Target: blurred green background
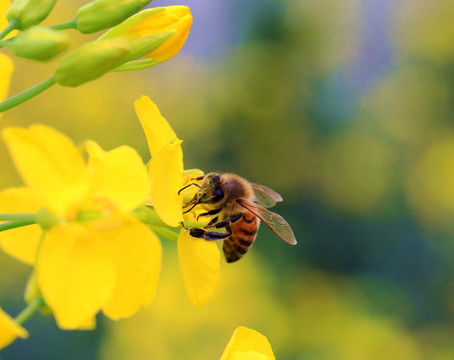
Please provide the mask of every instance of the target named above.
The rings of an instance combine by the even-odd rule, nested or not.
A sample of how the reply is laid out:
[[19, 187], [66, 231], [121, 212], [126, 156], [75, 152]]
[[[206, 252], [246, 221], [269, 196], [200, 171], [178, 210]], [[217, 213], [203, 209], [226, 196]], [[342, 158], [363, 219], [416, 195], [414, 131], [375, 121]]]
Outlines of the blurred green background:
[[[2, 126], [38, 123], [50, 124], [80, 142], [92, 138], [108, 149], [124, 144], [132, 146], [148, 161], [146, 142], [133, 108], [134, 100], [145, 94], [153, 99], [184, 142], [185, 167], [237, 173], [250, 180], [270, 186], [280, 192], [286, 201], [273, 208], [291, 223], [299, 243], [295, 248], [285, 244], [263, 225], [253, 249], [237, 264], [222, 263], [220, 284], [209, 304], [195, 310], [185, 294], [174, 244], [164, 241], [164, 262], [157, 297], [153, 305], [127, 320], [115, 322], [99, 316], [96, 332], [59, 331], [52, 317], [36, 316], [26, 325], [31, 337], [0, 352], [1, 359], [138, 359], [218, 359], [237, 325], [253, 328], [267, 336], [279, 360], [312, 359], [332, 360], [381, 359], [454, 359], [454, 32], [454, 8], [452, 0], [370, 1], [341, 0], [153, 1], [153, 6], [185, 4], [190, 6], [195, 20], [189, 39], [179, 55], [166, 63], [142, 72], [112, 74], [74, 89], [55, 87], [2, 117]], [[0, 305], [14, 317], [23, 307], [22, 293], [30, 268], [0, 254]], [[44, 65], [18, 59], [10, 93], [14, 94], [50, 76], [56, 62]], [[82, 1], [60, 1], [46, 23], [51, 24], [71, 19]], [[21, 183], [1, 142], [0, 159], [2, 164], [1, 189]], [[72, 32], [75, 43], [87, 38]]]

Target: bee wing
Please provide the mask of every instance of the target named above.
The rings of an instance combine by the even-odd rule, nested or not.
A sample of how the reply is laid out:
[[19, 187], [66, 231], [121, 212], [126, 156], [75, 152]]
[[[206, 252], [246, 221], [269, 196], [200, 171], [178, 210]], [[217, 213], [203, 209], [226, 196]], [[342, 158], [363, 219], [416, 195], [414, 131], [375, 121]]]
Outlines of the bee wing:
[[292, 245], [296, 245], [297, 243], [296, 239], [292, 230], [290, 226], [281, 216], [266, 209], [260, 205], [247, 201], [241, 200], [237, 200], [239, 204], [259, 218], [262, 221], [278, 236], [283, 240]]
[[274, 206], [276, 202], [280, 202], [283, 200], [281, 195], [279, 194], [275, 191], [263, 185], [250, 182], [252, 183], [250, 183], [253, 189], [255, 196], [257, 202], [261, 205], [267, 208]]

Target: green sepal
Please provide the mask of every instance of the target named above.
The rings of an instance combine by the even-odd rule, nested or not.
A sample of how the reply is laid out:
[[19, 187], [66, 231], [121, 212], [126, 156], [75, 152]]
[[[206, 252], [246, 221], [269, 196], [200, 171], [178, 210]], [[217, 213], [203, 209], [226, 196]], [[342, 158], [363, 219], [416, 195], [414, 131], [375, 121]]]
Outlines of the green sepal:
[[41, 304], [39, 309], [44, 315], [49, 315], [53, 313], [49, 306], [45, 302], [42, 296], [42, 293], [39, 286], [38, 281], [36, 274], [36, 270], [33, 270], [28, 280], [25, 288], [24, 297], [25, 303], [30, 304], [37, 300], [35, 299], [40, 299]]
[[33, 270], [27, 281], [24, 294], [24, 298], [26, 303], [28, 304], [32, 302], [36, 297], [42, 296], [42, 294], [39, 288], [36, 276], [36, 272], [34, 271]]
[[102, 211], [98, 211], [92, 210], [94, 211], [84, 210], [86, 211], [81, 211], [77, 212], [76, 219], [79, 222], [89, 222], [99, 220], [104, 218], [105, 216]]
[[175, 29], [170, 31], [168, 31], [147, 36], [130, 42], [131, 47], [129, 52], [127, 56], [123, 60], [122, 58], [122, 63], [126, 63], [137, 59], [145, 56], [158, 48], [163, 44], [171, 37], [176, 33]]
[[184, 172], [187, 176], [191, 178], [200, 175], [200, 173], [205, 173], [201, 170], [196, 168], [192, 169], [185, 169]]
[[125, 33], [136, 25], [150, 17], [157, 14], [165, 11], [165, 8], [152, 8], [154, 9], [149, 9], [142, 11], [131, 17], [127, 19], [118, 25], [112, 28], [100, 37], [98, 40], [102, 40], [111, 39], [122, 37]]
[[111, 69], [110, 72], [117, 72], [134, 71], [146, 69], [162, 63], [162, 61], [158, 61], [153, 59], [148, 59], [144, 60], [138, 60], [125, 63]]
[[69, 39], [67, 34], [46, 28], [37, 28], [32, 28], [20, 33], [9, 41], [6, 42], [7, 46], [11, 49], [16, 56], [33, 60], [42, 61], [48, 60], [64, 52], [69, 47]]
[[19, 21], [17, 29], [21, 30], [25, 30], [31, 27], [39, 24], [49, 15], [53, 8], [57, 0], [15, 0], [11, 5], [6, 13], [6, 17], [10, 22], [12, 18]]
[[63, 86], [75, 87], [92, 80], [98, 78], [111, 69], [118, 65], [121, 61], [128, 53], [130, 49], [130, 43], [124, 39], [116, 39], [112, 40], [91, 42], [82, 46], [61, 60], [55, 72], [55, 78], [56, 82]]
[[207, 226], [209, 224], [210, 220], [209, 218], [208, 220], [204, 221], [183, 221], [183, 225], [187, 228], [203, 228]]
[[151, 2], [151, 0], [95, 0], [81, 7], [77, 12], [76, 18], [77, 30], [85, 34], [92, 33], [115, 26], [131, 16]]

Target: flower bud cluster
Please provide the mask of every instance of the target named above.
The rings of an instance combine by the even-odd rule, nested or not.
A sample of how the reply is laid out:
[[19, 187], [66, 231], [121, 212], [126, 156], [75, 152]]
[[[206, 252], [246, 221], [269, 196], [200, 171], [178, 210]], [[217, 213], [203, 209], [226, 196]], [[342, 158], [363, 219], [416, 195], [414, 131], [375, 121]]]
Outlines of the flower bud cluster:
[[[81, 7], [73, 20], [48, 27], [38, 26], [51, 12], [57, 0], [15, 0], [6, 13], [9, 23], [7, 32], [3, 36], [13, 29], [20, 30], [19, 34], [6, 40], [0, 42], [0, 47], [9, 47], [15, 56], [37, 61], [47, 61], [65, 52], [70, 46], [70, 38], [60, 30], [75, 29], [81, 33], [88, 34], [103, 30], [110, 29], [96, 40], [81, 46], [61, 59], [54, 74], [55, 82], [63, 86], [74, 87], [95, 79], [110, 71], [130, 71], [147, 68], [169, 59], [178, 53], [187, 38], [192, 22], [192, 16], [188, 7], [182, 6], [172, 6], [149, 9], [138, 12], [152, 0], [94, 0]], [[138, 60], [144, 57], [149, 59]]]

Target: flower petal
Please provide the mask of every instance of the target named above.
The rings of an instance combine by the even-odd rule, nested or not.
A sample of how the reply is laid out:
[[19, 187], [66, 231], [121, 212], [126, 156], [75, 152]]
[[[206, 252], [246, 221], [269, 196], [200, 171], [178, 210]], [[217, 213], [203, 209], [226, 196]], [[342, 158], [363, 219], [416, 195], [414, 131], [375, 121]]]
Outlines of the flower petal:
[[[267, 359], [276, 360], [271, 347], [271, 346], [266, 337], [255, 330], [240, 326], [234, 332], [220, 360], [235, 360], [239, 359], [250, 360], [256, 359], [258, 360]], [[258, 357], [257, 353], [263, 355], [262, 357]]]
[[167, 143], [178, 138], [165, 118], [161, 115], [157, 106], [152, 102], [150, 98], [146, 96], [142, 96], [141, 98], [135, 101], [135, 109], [146, 136], [151, 156], [154, 157], [159, 150]]
[[174, 227], [178, 226], [183, 219], [182, 213], [183, 197], [178, 194], [183, 185], [182, 161], [181, 140], [175, 140], [175, 141], [165, 144], [150, 161], [149, 165], [150, 187], [151, 199], [154, 207], [159, 217], [168, 225]]
[[112, 319], [117, 319], [130, 316], [137, 312], [141, 306], [147, 306], [154, 300], [161, 267], [162, 248], [159, 240], [155, 234], [144, 225], [135, 219], [131, 217], [120, 227], [104, 234], [109, 252], [114, 260], [117, 274], [116, 285], [111, 299], [103, 309], [104, 313]]
[[130, 30], [134, 35], [147, 36], [166, 31], [176, 30], [176, 33], [162, 45], [151, 53], [146, 56], [159, 61], [164, 61], [176, 55], [180, 50], [184, 44], [188, 36], [193, 20], [192, 15], [189, 8], [185, 6], [177, 6], [164, 7], [165, 11], [159, 13], [154, 16], [147, 19]]
[[90, 316], [89, 318], [81, 322], [80, 326], [76, 329], [81, 330], [94, 330], [96, 327], [96, 317], [94, 316]]
[[87, 325], [87, 320], [95, 315], [111, 298], [115, 284], [115, 269], [112, 259], [107, 253], [105, 239], [100, 237], [91, 227], [73, 223], [68, 223], [55, 226], [47, 233], [43, 241], [39, 254], [37, 271], [39, 284], [46, 302], [54, 312], [59, 327], [65, 329], [73, 329]]
[[[41, 230], [39, 225], [30, 225], [23, 227], [17, 228], [6, 231], [0, 232], [0, 246], [7, 254], [21, 261], [31, 264], [35, 263], [36, 250], [41, 234]], [[0, 213], [36, 213], [42, 206], [31, 189], [27, 188], [11, 188], [0, 192]]]
[[11, 5], [11, 2], [8, 0], [0, 0], [0, 29], [4, 29], [8, 23], [8, 21], [6, 18], [6, 13], [8, 9]]
[[[9, 57], [2, 53], [0, 53], [0, 102], [6, 99], [8, 92], [10, 84], [10, 80], [14, 69], [14, 65], [12, 61]], [[0, 0], [0, 14], [2, 14], [2, 3]], [[0, 29], [3, 29], [6, 24], [6, 22], [2, 27], [0, 23]], [[0, 113], [0, 120], [1, 118], [3, 113]]]
[[49, 127], [40, 125], [34, 125], [28, 129], [16, 128], [8, 128], [3, 131], [3, 135], [15, 164], [25, 183], [40, 195], [47, 208], [59, 215], [63, 215], [74, 203], [79, 202], [86, 190], [86, 170], [84, 161], [79, 151], [69, 139], [64, 135]]
[[90, 157], [89, 159], [88, 170], [90, 174], [91, 194], [90, 198], [96, 201], [102, 199], [107, 199], [112, 202], [115, 206], [125, 212], [129, 212], [144, 202], [148, 196], [150, 186], [147, 171], [140, 157], [134, 149], [126, 146], [122, 146], [107, 152], [94, 142], [87, 142], [87, 150]]
[[201, 239], [197, 239], [189, 235], [188, 231], [181, 230], [178, 240], [178, 251], [179, 261], [182, 272], [186, 290], [190, 299], [194, 306], [199, 307], [207, 302], [213, 294], [218, 282], [220, 275], [220, 253], [217, 244], [213, 241], [208, 241]]
[[0, 308], [0, 349], [4, 348], [14, 341], [17, 337], [24, 338], [28, 338], [28, 332], [23, 328], [14, 322], [14, 320]]

